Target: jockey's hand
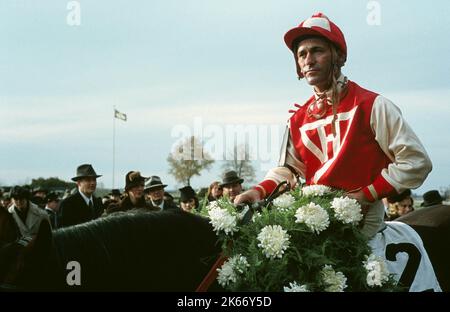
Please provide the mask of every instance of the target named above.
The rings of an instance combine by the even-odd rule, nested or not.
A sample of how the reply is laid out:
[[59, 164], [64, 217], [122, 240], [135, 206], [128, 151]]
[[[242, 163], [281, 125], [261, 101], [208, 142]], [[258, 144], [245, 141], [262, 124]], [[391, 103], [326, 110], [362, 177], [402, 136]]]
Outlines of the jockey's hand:
[[371, 203], [369, 202], [364, 193], [362, 190], [358, 190], [358, 191], [349, 192], [345, 194], [348, 197], [354, 199], [356, 199], [361, 206], [361, 208], [363, 215], [365, 215], [370, 206]]
[[250, 189], [241, 194], [236, 196], [234, 200], [234, 204], [236, 205], [242, 203], [253, 203], [261, 200], [260, 195], [260, 194], [257, 190], [251, 189]]

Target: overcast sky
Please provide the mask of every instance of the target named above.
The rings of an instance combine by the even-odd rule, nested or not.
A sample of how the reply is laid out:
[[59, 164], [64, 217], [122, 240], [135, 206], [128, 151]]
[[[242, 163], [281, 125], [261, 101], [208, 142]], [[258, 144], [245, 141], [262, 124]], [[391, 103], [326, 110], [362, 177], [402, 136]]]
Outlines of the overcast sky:
[[[271, 158], [263, 163], [255, 162], [258, 180], [263, 177], [267, 169], [276, 164], [283, 128], [294, 103], [302, 103], [311, 96], [311, 88], [296, 79], [293, 57], [282, 41], [285, 32], [316, 12], [322, 11], [344, 31], [348, 47], [348, 59], [343, 71], [351, 80], [394, 101], [423, 143], [433, 162], [433, 171], [418, 192], [450, 185], [450, 44], [449, 1], [366, 1], [362, 0], [320, 1], [259, 0], [115, 1], [97, 0], [64, 1], [0, 0], [0, 185], [29, 183], [32, 178], [56, 176], [69, 181], [79, 164], [91, 163], [99, 174], [104, 175], [98, 180], [106, 187], [112, 187], [113, 141], [113, 106], [128, 116], [127, 123], [116, 119], [116, 158], [115, 187], [124, 187], [124, 175], [130, 170], [139, 170], [144, 175], [160, 175], [171, 190], [180, 187], [168, 173], [166, 158], [180, 136], [178, 129], [194, 129], [200, 122], [202, 131], [215, 133], [208, 143], [216, 149], [226, 149], [230, 142], [226, 132], [228, 128], [249, 127], [258, 132], [258, 142], [251, 147], [260, 158]], [[222, 175], [218, 161], [212, 170], [192, 179], [193, 187], [205, 186]], [[71, 2], [80, 4], [80, 24], [76, 25], [76, 6], [66, 6]]]

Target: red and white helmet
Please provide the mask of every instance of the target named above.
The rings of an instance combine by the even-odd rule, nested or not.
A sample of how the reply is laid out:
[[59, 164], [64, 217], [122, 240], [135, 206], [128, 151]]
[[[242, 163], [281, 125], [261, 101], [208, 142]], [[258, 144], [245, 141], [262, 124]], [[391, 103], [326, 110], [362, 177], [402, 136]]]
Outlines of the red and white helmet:
[[299, 38], [307, 36], [315, 36], [324, 37], [336, 46], [343, 54], [345, 61], [347, 54], [347, 48], [345, 39], [343, 34], [339, 27], [328, 19], [328, 17], [321, 13], [316, 13], [311, 17], [302, 22], [299, 26], [292, 29], [287, 32], [284, 37], [284, 40], [289, 49], [293, 52], [299, 78], [304, 78], [297, 61], [297, 54], [294, 50], [294, 44]]

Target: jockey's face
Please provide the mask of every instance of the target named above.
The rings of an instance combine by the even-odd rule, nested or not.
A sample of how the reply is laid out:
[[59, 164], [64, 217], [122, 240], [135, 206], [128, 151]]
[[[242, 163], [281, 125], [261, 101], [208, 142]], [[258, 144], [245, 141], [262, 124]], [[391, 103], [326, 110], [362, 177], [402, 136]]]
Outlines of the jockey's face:
[[413, 209], [412, 201], [411, 198], [407, 198], [397, 203], [397, 208], [399, 217], [400, 216], [406, 214], [412, 211]]
[[237, 183], [230, 184], [223, 186], [223, 195], [227, 196], [230, 198], [231, 202], [233, 202], [236, 196], [240, 194], [242, 191], [242, 186], [240, 183], [236, 182]]
[[331, 60], [332, 62], [332, 55], [329, 43], [323, 39], [317, 37], [302, 40], [298, 46], [297, 55], [298, 64], [308, 84], [313, 86], [317, 92], [322, 92], [327, 90], [331, 84], [330, 75], [330, 71], [332, 67]]

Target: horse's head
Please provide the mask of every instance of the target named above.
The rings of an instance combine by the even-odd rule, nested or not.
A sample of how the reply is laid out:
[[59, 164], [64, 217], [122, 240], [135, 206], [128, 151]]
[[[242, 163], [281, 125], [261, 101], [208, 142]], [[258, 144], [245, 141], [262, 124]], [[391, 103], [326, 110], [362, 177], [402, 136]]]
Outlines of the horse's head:
[[[123, 290], [170, 291], [195, 290], [208, 271], [220, 250], [215, 233], [207, 219], [188, 213], [178, 212], [148, 212], [136, 213], [132, 212], [115, 215], [70, 227], [65, 228], [52, 232], [48, 223], [43, 221], [35, 238], [28, 246], [20, 246], [17, 240], [0, 252], [0, 267], [5, 269], [0, 275], [0, 284], [14, 284], [18, 290], [61, 291]], [[67, 280], [76, 273], [66, 264], [77, 261], [81, 267], [80, 284], [72, 285]]]
[[32, 273], [35, 269], [35, 266], [42, 262], [45, 258], [45, 254], [48, 253], [51, 246], [51, 231], [49, 223], [46, 221], [42, 221], [40, 227], [37, 237], [20, 237], [11, 242], [5, 243], [0, 247], [0, 289], [5, 290], [18, 290], [29, 287], [33, 278]]

